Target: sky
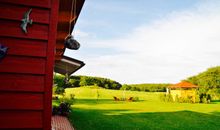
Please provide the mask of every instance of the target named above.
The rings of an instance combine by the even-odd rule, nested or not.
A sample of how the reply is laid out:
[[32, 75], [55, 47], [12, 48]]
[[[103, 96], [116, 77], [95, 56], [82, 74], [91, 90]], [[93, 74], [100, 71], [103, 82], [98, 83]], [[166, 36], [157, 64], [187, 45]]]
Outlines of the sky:
[[73, 32], [74, 38], [82, 44], [79, 50], [66, 50], [65, 55], [84, 61], [86, 65], [73, 75], [83, 75], [103, 77], [112, 79], [124, 84], [151, 83], [175, 83], [204, 71], [208, 68], [220, 65], [220, 1], [218, 0], [86, 0]]

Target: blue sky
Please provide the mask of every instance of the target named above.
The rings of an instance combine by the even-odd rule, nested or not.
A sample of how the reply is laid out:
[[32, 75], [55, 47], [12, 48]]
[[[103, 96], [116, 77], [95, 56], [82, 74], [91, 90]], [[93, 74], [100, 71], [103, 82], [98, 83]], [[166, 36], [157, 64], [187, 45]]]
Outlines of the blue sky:
[[71, 57], [79, 59], [85, 62], [87, 65], [77, 72], [76, 75], [81, 75], [100, 76], [113, 79], [122, 83], [174, 83], [203, 71], [209, 67], [220, 65], [218, 58], [220, 48], [219, 44], [220, 40], [219, 36], [220, 32], [220, 1], [216, 0], [86, 0], [75, 28], [73, 34], [77, 40], [81, 43], [81, 48], [76, 51], [71, 51], [67, 50], [65, 54]]

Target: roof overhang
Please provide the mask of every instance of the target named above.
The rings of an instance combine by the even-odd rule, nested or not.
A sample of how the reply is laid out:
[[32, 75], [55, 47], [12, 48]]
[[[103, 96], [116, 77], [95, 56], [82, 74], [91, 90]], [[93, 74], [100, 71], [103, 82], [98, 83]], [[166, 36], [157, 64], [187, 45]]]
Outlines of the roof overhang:
[[65, 51], [65, 47], [64, 45], [65, 39], [68, 35], [72, 33], [73, 30], [80, 13], [82, 8], [85, 1], [86, 0], [60, 0], [58, 16], [57, 34], [56, 43], [56, 49], [55, 60], [61, 60], [63, 55]]
[[68, 74], [66, 75], [70, 75], [72, 74], [85, 65], [85, 63], [81, 61], [65, 56], [64, 56], [60, 59], [62, 60], [59, 60], [55, 61], [55, 64], [54, 71], [57, 73], [65, 75]]
[[85, 65], [84, 62], [65, 56], [64, 55], [65, 49], [66, 49], [64, 45], [65, 39], [70, 34], [71, 34], [73, 30], [80, 13], [82, 8], [85, 1], [86, 0], [60, 0], [59, 7], [58, 17], [57, 32], [56, 44], [55, 53], [55, 64], [54, 71], [61, 74], [66, 75], [66, 74], [70, 75]]
[[178, 88], [186, 88], [184, 89], [193, 88], [197, 88], [199, 87], [191, 83], [184, 81], [181, 82], [176, 84], [174, 84], [168, 87], [171, 88], [175, 89]]

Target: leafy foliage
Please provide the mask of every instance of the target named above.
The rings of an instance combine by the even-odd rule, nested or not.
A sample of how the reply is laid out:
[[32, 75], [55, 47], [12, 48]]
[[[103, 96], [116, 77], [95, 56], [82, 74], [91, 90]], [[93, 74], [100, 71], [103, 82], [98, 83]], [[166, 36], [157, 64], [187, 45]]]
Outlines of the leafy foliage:
[[174, 102], [173, 98], [171, 94], [160, 94], [160, 97], [159, 97], [161, 101], [168, 102]]
[[57, 106], [58, 105], [53, 105], [52, 112], [53, 115], [57, 115], [68, 116], [70, 114], [71, 110], [71, 105], [73, 105], [74, 99], [73, 97], [69, 98], [64, 97], [59, 99], [60, 104]]
[[168, 86], [171, 84], [129, 84], [131, 85], [124, 84], [121, 88], [121, 90], [125, 90], [138, 91], [153, 92], [165, 92], [167, 87]]
[[204, 72], [197, 74], [199, 75], [193, 76], [188, 78], [187, 81], [188, 81], [199, 86], [204, 88], [207, 89], [220, 88], [220, 66], [218, 66], [216, 67], [210, 68], [208, 69]]
[[[211, 99], [219, 99], [220, 97], [220, 66], [216, 66], [218, 67], [213, 67], [208, 69], [204, 72], [200, 73], [199, 74], [188, 78], [187, 81], [199, 86], [199, 92], [200, 98], [203, 95], [209, 95], [213, 98]], [[209, 98], [205, 96], [208, 103], [210, 99]], [[205, 100], [205, 99], [201, 99], [201, 101]], [[203, 101], [205, 102], [207, 101]]]
[[69, 88], [85, 86], [91, 86], [93, 85], [108, 89], [113, 89], [117, 90], [121, 88], [122, 85], [120, 83], [110, 79], [98, 77], [84, 76], [71, 76], [68, 83], [66, 84], [65, 85], [64, 78], [65, 80], [64, 76], [58, 75], [56, 75], [54, 79], [54, 83], [56, 84], [58, 88], [62, 87], [65, 88]]

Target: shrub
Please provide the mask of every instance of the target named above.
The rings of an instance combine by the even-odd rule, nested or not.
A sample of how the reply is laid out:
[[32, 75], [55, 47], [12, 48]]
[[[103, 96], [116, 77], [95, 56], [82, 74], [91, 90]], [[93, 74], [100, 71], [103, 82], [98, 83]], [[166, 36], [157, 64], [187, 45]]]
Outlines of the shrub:
[[59, 97], [54, 95], [52, 96], [52, 100], [59, 100]]
[[61, 102], [59, 107], [60, 109], [60, 115], [67, 116], [68, 116], [71, 111], [70, 107], [71, 109], [71, 104], [70, 104], [67, 102]]
[[199, 94], [196, 94], [195, 99], [195, 103], [200, 103], [200, 101]]
[[55, 94], [59, 94], [63, 95], [65, 93], [65, 89], [62, 87], [56, 87], [55, 90], [56, 88], [55, 93]]
[[180, 102], [180, 99], [177, 94], [175, 97], [175, 102]]
[[160, 96], [160, 100], [166, 102], [173, 102], [174, 101], [172, 95], [170, 94], [161, 94]]
[[121, 88], [119, 89], [122, 90], [130, 90], [131, 88], [132, 87], [126, 84], [123, 84]]
[[71, 97], [73, 98], [65, 98], [67, 97], [60, 98], [60, 102], [59, 106], [53, 106], [52, 110], [52, 114], [55, 115], [57, 115], [68, 116], [71, 111], [71, 106], [74, 102], [74, 96]]
[[173, 98], [171, 94], [166, 94], [166, 102], [173, 102]]
[[135, 97], [134, 96], [133, 101], [139, 101], [139, 97]]
[[160, 94], [159, 97], [161, 101], [165, 102], [166, 94]]
[[211, 95], [206, 93], [202, 93], [199, 95], [200, 101], [200, 103], [210, 103], [211, 101]]
[[52, 115], [60, 115], [60, 110], [59, 106], [53, 106], [52, 109]]
[[63, 97], [64, 98], [60, 98], [60, 102], [63, 103], [67, 103], [71, 105], [73, 105], [74, 101], [74, 99]]
[[70, 94], [70, 99], [73, 100], [75, 96], [74, 94]]

